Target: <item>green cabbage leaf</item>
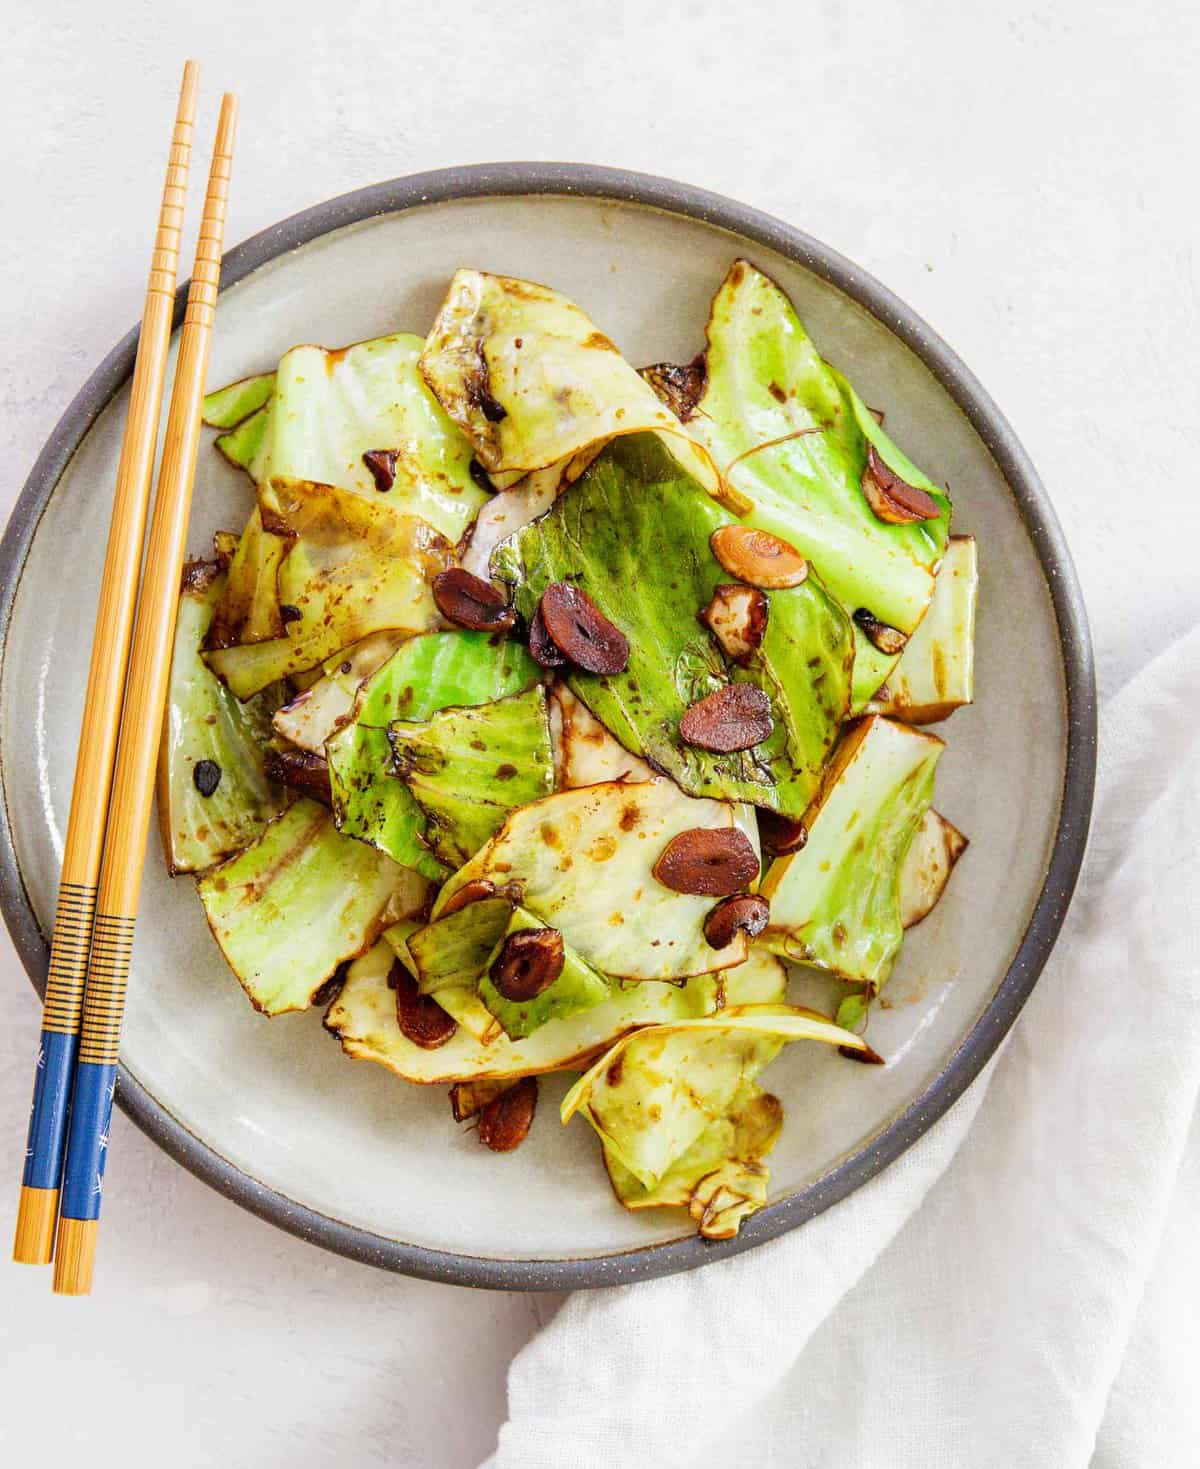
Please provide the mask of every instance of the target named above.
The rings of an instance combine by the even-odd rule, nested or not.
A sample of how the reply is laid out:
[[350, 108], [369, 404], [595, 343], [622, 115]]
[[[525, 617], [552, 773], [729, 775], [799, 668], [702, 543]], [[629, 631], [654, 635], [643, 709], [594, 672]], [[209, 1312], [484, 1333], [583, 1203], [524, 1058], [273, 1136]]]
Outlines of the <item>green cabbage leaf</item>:
[[[268, 689], [245, 703], [238, 702], [205, 665], [199, 653], [215, 606], [222, 594], [225, 576], [211, 563], [194, 563], [187, 569], [179, 605], [163, 733], [159, 748], [157, 774], [158, 813], [167, 868], [172, 874], [201, 871], [248, 845], [285, 804], [284, 792], [264, 774], [263, 747], [271, 736], [271, 715], [279, 699], [278, 690]], [[194, 775], [201, 761], [215, 765], [220, 778], [209, 795], [203, 795]]]
[[[246, 380], [210, 395], [206, 402], [206, 420], [233, 429], [218, 440], [218, 448], [233, 462], [245, 468], [260, 487], [276, 477], [319, 482], [371, 498], [380, 493], [362, 455], [376, 450], [396, 455], [394, 484], [382, 495], [397, 511], [426, 521], [451, 541], [457, 541], [488, 497], [470, 476], [471, 445], [438, 405], [417, 370], [423, 339], [409, 333], [399, 333], [332, 350], [310, 345], [297, 346], [284, 355], [275, 374]], [[247, 402], [253, 405], [251, 416], [233, 417]]]
[[776, 859], [768, 869], [761, 888], [771, 907], [769, 924], [760, 941], [786, 959], [827, 969], [844, 978], [877, 989], [889, 975], [904, 937], [899, 894], [900, 872], [915, 834], [932, 800], [936, 764], [945, 746], [936, 737], [879, 716], [869, 716], [850, 729], [835, 754], [818, 799], [805, 818], [809, 839], [800, 851]]
[[387, 728], [395, 769], [425, 818], [423, 838], [436, 857], [450, 867], [465, 863], [493, 836], [510, 812], [552, 792], [554, 771], [544, 687], [538, 683], [530, 689], [477, 706], [443, 708], [422, 721], [393, 720]]
[[256, 1009], [270, 1016], [308, 1007], [315, 993], [344, 961], [366, 951], [387, 926], [420, 910], [428, 900], [428, 882], [417, 874], [397, 865], [369, 847], [340, 836], [326, 807], [302, 797], [270, 824], [250, 847], [199, 879], [198, 889], [213, 935]]
[[[394, 721], [422, 722], [444, 709], [483, 705], [532, 688], [541, 673], [520, 643], [482, 632], [456, 630], [432, 632], [405, 641], [362, 687], [350, 720], [328, 738], [324, 748], [329, 762], [334, 808], [340, 831], [375, 846], [404, 865], [411, 866], [438, 881], [448, 870], [426, 840], [426, 817], [407, 785], [396, 774], [387, 726]], [[546, 791], [540, 764], [535, 772], [522, 775], [523, 783], [535, 779], [539, 793]], [[538, 740], [534, 753], [540, 763], [546, 751]]]
[[[794, 544], [814, 566], [830, 592], [852, 616], [860, 608], [907, 636], [916, 630], [932, 597], [935, 571], [946, 547], [950, 512], [949, 498], [895, 446], [846, 380], [820, 357], [789, 299], [771, 279], [743, 259], [733, 264], [713, 301], [708, 325], [702, 390], [687, 417], [687, 428], [708, 450], [727, 481], [753, 505], [744, 518]], [[899, 525], [876, 518], [860, 487], [869, 444], [901, 478], [930, 494], [943, 511], [939, 520]], [[889, 674], [897, 657], [879, 652], [857, 626], [853, 708], [859, 711]]]
[[[517, 610], [531, 619], [548, 584], [565, 580], [581, 587], [629, 641], [628, 670], [605, 677], [574, 669], [565, 676], [571, 690], [627, 749], [669, 775], [689, 794], [755, 803], [799, 817], [819, 787], [821, 770], [849, 707], [853, 642], [847, 617], [812, 574], [798, 587], [770, 592], [766, 639], [745, 666], [729, 668], [713, 636], [697, 619], [717, 587], [731, 579], [712, 554], [708, 538], [733, 519], [689, 477], [653, 437], [643, 435], [611, 443], [550, 511], [499, 546], [491, 561], [494, 574], [512, 584]], [[686, 744], [679, 735], [678, 723], [690, 705], [735, 680], [747, 680], [760, 686], [771, 701], [774, 729], [765, 741], [749, 750], [720, 755]]]

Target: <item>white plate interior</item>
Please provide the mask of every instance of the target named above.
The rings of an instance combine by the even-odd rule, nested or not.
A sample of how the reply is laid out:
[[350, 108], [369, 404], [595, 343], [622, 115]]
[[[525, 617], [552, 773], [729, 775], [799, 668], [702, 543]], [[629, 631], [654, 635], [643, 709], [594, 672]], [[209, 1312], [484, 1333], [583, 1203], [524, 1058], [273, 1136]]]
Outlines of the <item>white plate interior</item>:
[[[580, 301], [634, 363], [689, 359], [701, 348], [708, 302], [731, 259], [744, 252], [788, 290], [823, 353], [847, 372], [869, 404], [886, 409], [888, 432], [955, 497], [955, 528], [979, 537], [981, 573], [976, 704], [937, 729], [949, 743], [938, 772], [936, 805], [972, 838], [941, 905], [909, 938], [870, 1035], [891, 1065], [865, 1069], [816, 1046], [790, 1046], [764, 1078], [786, 1103], [786, 1128], [771, 1161], [773, 1201], [803, 1188], [884, 1127], [933, 1077], [985, 1007], [1024, 933], [1050, 858], [1063, 782], [1067, 707], [1051, 603], [1040, 565], [1005, 482], [977, 434], [927, 368], [880, 323], [835, 288], [781, 256], [705, 224], [637, 205], [561, 197], [460, 200], [384, 217], [331, 233], [265, 266], [220, 297], [209, 384], [271, 368], [286, 347], [305, 341], [334, 346], [400, 329], [425, 332], [453, 269], [461, 263], [546, 281]], [[398, 1241], [481, 1257], [554, 1259], [604, 1254], [677, 1238], [692, 1232], [671, 1213], [629, 1215], [613, 1201], [593, 1135], [581, 1119], [563, 1130], [556, 1115], [565, 1080], [545, 1083], [532, 1136], [516, 1155], [493, 1156], [452, 1122], [444, 1088], [414, 1089], [374, 1064], [348, 1061], [313, 1012], [269, 1021], [255, 1015], [213, 944], [189, 878], [167, 879], [156, 833], [151, 840], [121, 1057], [133, 1076], [188, 1130], [253, 1179], [320, 1213]], [[127, 394], [123, 391], [100, 417], [63, 476], [42, 519], [18, 589], [4, 663], [0, 749], [20, 870], [44, 932], [51, 928], [102, 555]], [[190, 542], [201, 553], [215, 528], [240, 528], [251, 505], [250, 483], [221, 460], [205, 431]], [[801, 980], [795, 998], [815, 992]]]

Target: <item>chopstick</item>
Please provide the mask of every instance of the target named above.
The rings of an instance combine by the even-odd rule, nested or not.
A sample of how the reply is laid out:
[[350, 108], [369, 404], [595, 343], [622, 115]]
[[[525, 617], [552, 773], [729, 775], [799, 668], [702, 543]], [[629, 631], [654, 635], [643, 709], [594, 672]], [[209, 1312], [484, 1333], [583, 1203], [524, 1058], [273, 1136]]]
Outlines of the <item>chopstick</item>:
[[77, 1295], [90, 1293], [125, 997], [155, 784], [155, 767], [166, 699], [200, 430], [201, 410], [218, 288], [226, 206], [237, 115], [237, 98], [227, 93], [222, 99], [168, 416], [122, 718], [87, 977], [64, 1170], [53, 1285], [55, 1293]]
[[48, 972], [32, 1109], [12, 1256], [18, 1263], [45, 1264], [52, 1258], [71, 1085], [78, 1043], [86, 971], [135, 605], [172, 322], [177, 269], [199, 80], [198, 64], [189, 60], [184, 67], [149, 273], [100, 590]]

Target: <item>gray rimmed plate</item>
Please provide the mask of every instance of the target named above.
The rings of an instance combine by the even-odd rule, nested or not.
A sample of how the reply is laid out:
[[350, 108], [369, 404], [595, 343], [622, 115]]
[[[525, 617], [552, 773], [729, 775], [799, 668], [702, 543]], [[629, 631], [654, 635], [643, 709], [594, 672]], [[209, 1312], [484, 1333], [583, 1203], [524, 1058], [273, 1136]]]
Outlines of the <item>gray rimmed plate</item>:
[[[383, 183], [320, 205], [255, 236], [226, 257], [210, 376], [214, 385], [269, 367], [297, 341], [337, 345], [400, 329], [425, 332], [452, 270], [461, 263], [546, 281], [578, 299], [634, 362], [689, 359], [701, 346], [708, 302], [730, 260], [745, 253], [789, 291], [822, 351], [887, 415], [889, 433], [955, 495], [955, 528], [978, 536], [982, 573], [975, 704], [940, 728], [949, 746], [939, 768], [937, 806], [973, 839], [940, 906], [910, 937], [871, 1036], [890, 1066], [856, 1067], [821, 1047], [790, 1047], [768, 1074], [788, 1113], [772, 1162], [771, 1204], [728, 1243], [703, 1243], [674, 1214], [626, 1214], [613, 1200], [593, 1137], [581, 1122], [564, 1131], [555, 1116], [560, 1086], [548, 1083], [532, 1137], [516, 1155], [497, 1157], [454, 1128], [443, 1089], [411, 1089], [377, 1066], [346, 1060], [313, 1013], [265, 1021], [252, 1011], [214, 946], [189, 880], [169, 881], [152, 838], [124, 1037], [118, 1099], [128, 1114], [174, 1157], [240, 1204], [311, 1241], [383, 1267], [468, 1285], [528, 1289], [607, 1285], [682, 1270], [745, 1249], [795, 1227], [849, 1193], [897, 1157], [957, 1099], [1005, 1035], [1036, 980], [1059, 930], [1085, 848], [1095, 766], [1095, 692], [1085, 611], [1059, 526], [1034, 470], [1001, 413], [962, 363], [910, 310], [856, 266], [799, 230], [718, 196], [650, 176], [577, 165], [503, 164], [448, 170]], [[44, 977], [104, 536], [137, 334], [131, 332], [100, 366], [64, 415], [30, 475], [0, 549], [0, 778], [0, 898], [8, 925], [35, 985]], [[249, 484], [206, 447], [197, 480], [192, 542], [203, 549], [213, 529], [240, 526], [250, 505]]]

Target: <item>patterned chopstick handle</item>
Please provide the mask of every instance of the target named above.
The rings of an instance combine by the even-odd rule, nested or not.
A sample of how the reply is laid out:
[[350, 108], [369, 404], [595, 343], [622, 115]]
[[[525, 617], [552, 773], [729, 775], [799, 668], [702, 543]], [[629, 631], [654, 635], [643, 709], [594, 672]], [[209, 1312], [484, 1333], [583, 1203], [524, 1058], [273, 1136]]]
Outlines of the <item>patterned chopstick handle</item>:
[[86, 974], [96, 899], [96, 887], [64, 882], [59, 895], [47, 983], [22, 1185], [32, 1189], [58, 1190], [61, 1177], [72, 1074], [77, 1049]]
[[67, 1164], [62, 1185], [61, 1215], [84, 1220], [98, 1219], [116, 1079], [120, 1032], [131, 961], [135, 922], [133, 917], [105, 914], [95, 917], [67, 1147]]

